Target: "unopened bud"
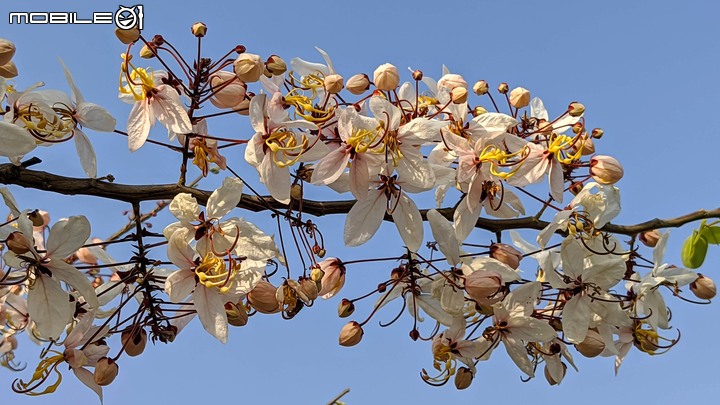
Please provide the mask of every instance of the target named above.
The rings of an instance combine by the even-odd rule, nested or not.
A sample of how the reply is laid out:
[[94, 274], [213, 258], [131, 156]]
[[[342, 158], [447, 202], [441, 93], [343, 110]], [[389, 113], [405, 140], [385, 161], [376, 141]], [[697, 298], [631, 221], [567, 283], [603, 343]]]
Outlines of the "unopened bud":
[[509, 87], [507, 83], [503, 82], [502, 84], [501, 82], [497, 89], [500, 94], [507, 94], [509, 90]]
[[342, 288], [345, 282], [345, 267], [339, 259], [335, 258], [328, 258], [319, 263], [321, 269], [324, 273], [321, 282], [321, 290], [318, 294], [325, 299], [328, 299], [337, 294]]
[[582, 104], [578, 102], [572, 102], [568, 107], [568, 114], [573, 117], [578, 117], [582, 116], [585, 111], [585, 106]]
[[277, 55], [271, 55], [265, 63], [265, 68], [273, 75], [282, 75], [287, 71], [287, 67], [286, 63], [282, 58]]
[[5, 79], [10, 79], [15, 77], [18, 75], [18, 71], [16, 66], [14, 62], [12, 60], [0, 66], [0, 77], [7, 78]]
[[312, 250], [315, 255], [320, 258], [324, 258], [324, 257], [326, 254], [326, 250], [317, 244], [313, 246]]
[[341, 330], [339, 337], [339, 345], [347, 347], [353, 346], [359, 343], [362, 339], [364, 332], [361, 326], [355, 321], [351, 321], [344, 326]]
[[455, 385], [458, 390], [462, 390], [468, 388], [471, 384], [473, 380], [474, 376], [472, 372], [469, 368], [463, 366], [458, 369], [454, 381]]
[[341, 318], [345, 318], [349, 316], [354, 312], [355, 308], [354, 303], [351, 301], [345, 298], [344, 297], [338, 306], [338, 316]]
[[473, 91], [474, 91], [476, 95], [480, 96], [484, 95], [488, 93], [489, 89], [488, 83], [484, 80], [480, 80], [475, 83], [473, 87]]
[[574, 183], [570, 185], [569, 191], [574, 195], [576, 195], [580, 193], [584, 187], [583, 183]]
[[139, 53], [140, 57], [147, 59], [151, 59], [151, 58], [155, 57], [156, 53], [155, 52], [151, 47], [146, 44], [144, 44]]
[[605, 155], [596, 155], [590, 161], [590, 173], [594, 180], [601, 184], [607, 185], [616, 183], [623, 177], [624, 173], [622, 166], [615, 158]]
[[107, 357], [103, 357], [97, 361], [95, 368], [94, 375], [94, 379], [95, 383], [101, 386], [106, 386], [112, 383], [118, 374], [119, 368], [116, 362], [112, 359]]
[[466, 103], [468, 98], [468, 92], [466, 88], [460, 87], [455, 87], [451, 92], [451, 98], [453, 103], [458, 104]]
[[318, 296], [319, 292], [318, 283], [309, 278], [300, 278], [300, 286], [299, 288], [309, 301], [314, 301]]
[[503, 285], [502, 278], [496, 273], [482, 270], [478, 270], [465, 277], [465, 289], [468, 295], [479, 304], [484, 305], [491, 305], [503, 299], [502, 294], [498, 294]]
[[238, 79], [236, 75], [231, 72], [225, 71], [218, 71], [210, 76], [210, 84], [213, 94], [210, 100], [213, 105], [222, 109], [226, 108], [235, 109], [245, 98], [247, 85]]
[[324, 271], [319, 268], [320, 267], [316, 267], [311, 270], [310, 278], [314, 281], [317, 282], [321, 281], [324, 275]]
[[604, 132], [603, 130], [599, 128], [596, 128], [592, 130], [591, 134], [592, 138], [596, 139], [600, 139], [603, 136]]
[[654, 230], [642, 232], [639, 237], [639, 240], [645, 245], [649, 247], [654, 248], [662, 235], [662, 234], [659, 230], [655, 229]]
[[247, 310], [245, 306], [242, 302], [238, 303], [227, 302], [224, 306], [228, 321], [230, 325], [239, 327], [247, 325], [248, 320], [248, 315]]
[[93, 280], [91, 284], [93, 288], [97, 288], [103, 285], [104, 283], [104, 279], [103, 281], [102, 277], [96, 276]]
[[380, 65], [374, 72], [373, 82], [378, 89], [387, 91], [395, 89], [398, 85], [400, 80], [398, 71], [396, 67], [392, 64], [386, 63], [387, 64]]
[[246, 83], [257, 82], [263, 73], [264, 66], [259, 55], [247, 53], [241, 53], [233, 64], [235, 73], [238, 79]]
[[582, 140], [581, 143], [582, 141], [581, 155], [585, 156], [594, 154], [595, 152], [595, 148], [593, 139], [588, 137], [585, 135]]
[[276, 292], [277, 288], [267, 281], [261, 280], [255, 287], [255, 288], [248, 293], [247, 298], [249, 304], [258, 312], [268, 314], [275, 313], [280, 311], [280, 305], [276, 297]]
[[345, 87], [349, 92], [355, 95], [360, 95], [369, 89], [370, 85], [369, 77], [365, 74], [356, 74], [349, 79], [346, 84]]
[[195, 22], [191, 27], [191, 32], [194, 36], [199, 38], [205, 36], [207, 32], [207, 25], [201, 22]]
[[419, 70], [416, 70], [412, 72], [412, 76], [415, 81], [421, 81], [423, 78], [423, 72]]
[[9, 250], [17, 255], [21, 255], [26, 253], [30, 251], [32, 247], [30, 241], [20, 232], [12, 232], [7, 238], [5, 243]]
[[293, 199], [297, 200], [301, 200], [303, 195], [303, 190], [301, 185], [296, 183], [291, 186], [290, 195]]
[[136, 26], [129, 29], [124, 29], [116, 28], [115, 33], [116, 37], [120, 40], [120, 42], [126, 45], [136, 42], [140, 37], [141, 33], [138, 27]]
[[475, 106], [471, 114], [475, 117], [479, 116], [488, 112], [484, 107], [480, 106]]
[[127, 330], [121, 334], [121, 341], [127, 355], [133, 357], [137, 356], [143, 353], [146, 346], [147, 338], [147, 332], [141, 328], [137, 330]]
[[520, 87], [516, 87], [509, 93], [509, 98], [511, 105], [517, 108], [522, 108], [528, 106], [530, 101], [531, 96], [530, 91], [524, 88]]
[[558, 379], [561, 381], [557, 381], [551, 376], [547, 362], [544, 369], [544, 373], [546, 380], [551, 386], [560, 384], [566, 373], [567, 367], [565, 363], [561, 361], [562, 370], [561, 375]]
[[16, 47], [15, 47], [14, 43], [8, 40], [0, 38], [0, 66], [4, 65], [11, 61], [16, 51]]
[[447, 90], [452, 92], [455, 88], [461, 87], [467, 90], [468, 86], [467, 83], [461, 75], [455, 74], [446, 74], [439, 79], [437, 83], [437, 88], [439, 89], [446, 88]]
[[690, 284], [690, 288], [694, 295], [698, 298], [702, 299], [709, 300], [715, 297], [717, 290], [716, 285], [712, 279], [701, 274], [698, 274], [698, 278]]
[[502, 243], [495, 243], [490, 246], [490, 257], [495, 259], [503, 263], [516, 270], [517, 270], [521, 261], [523, 257], [522, 253], [510, 245]]
[[584, 356], [590, 358], [595, 357], [602, 353], [605, 348], [605, 344], [603, 340], [601, 335], [596, 331], [592, 329], [589, 329], [585, 338], [582, 342], [576, 345], [576, 349]]
[[332, 74], [325, 77], [324, 82], [324, 86], [326, 91], [331, 94], [336, 94], [340, 92], [344, 88], [343, 77], [337, 74]]
[[[247, 116], [249, 115], [249, 111], [250, 99], [246, 98], [233, 108], [239, 115], [243, 115]], [[250, 94], [249, 92], [248, 95]]]

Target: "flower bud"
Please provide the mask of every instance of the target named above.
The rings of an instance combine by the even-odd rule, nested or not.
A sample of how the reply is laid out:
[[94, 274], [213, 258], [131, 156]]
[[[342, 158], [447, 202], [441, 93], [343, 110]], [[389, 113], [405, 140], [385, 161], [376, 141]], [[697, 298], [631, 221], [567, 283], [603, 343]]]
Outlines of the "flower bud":
[[537, 129], [539, 133], [544, 134], [550, 134], [552, 132], [553, 128], [551, 123], [544, 119], [538, 119], [537, 122]]
[[97, 288], [103, 285], [104, 284], [104, 280], [100, 276], [96, 276], [93, 280], [91, 284], [93, 288]]
[[497, 273], [482, 270], [478, 270], [465, 277], [465, 289], [468, 295], [479, 304], [484, 305], [491, 305], [503, 299], [502, 294], [497, 294], [503, 286], [502, 279]]
[[136, 330], [128, 330], [124, 331], [121, 335], [121, 342], [125, 349], [125, 353], [132, 357], [142, 354], [146, 346], [147, 338], [147, 334], [145, 330], [141, 328]]
[[519, 268], [519, 264], [523, 257], [522, 253], [510, 245], [502, 243], [495, 243], [490, 246], [490, 257], [495, 259], [503, 263], [516, 270]]
[[341, 318], [345, 318], [351, 316], [355, 309], [354, 303], [351, 301], [345, 298], [344, 297], [338, 306], [338, 316]]
[[116, 37], [120, 40], [120, 42], [126, 45], [136, 42], [140, 37], [141, 33], [138, 27], [136, 26], [129, 29], [124, 29], [116, 28], [115, 33]]
[[468, 88], [467, 83], [461, 75], [455, 74], [446, 74], [439, 79], [437, 83], [437, 88], [439, 89], [446, 88], [447, 90], [452, 92], [455, 89], [459, 87], [466, 89]]
[[16, 47], [15, 47], [14, 43], [8, 40], [0, 38], [0, 66], [4, 65], [11, 61], [16, 51]]
[[0, 77], [7, 78], [5, 79], [10, 79], [16, 77], [18, 74], [17, 68], [14, 62], [10, 61], [0, 66]]
[[112, 383], [118, 374], [119, 369], [117, 364], [112, 358], [104, 357], [99, 359], [96, 365], [94, 373], [94, 379], [95, 383], [101, 386], [106, 386]]
[[604, 132], [603, 130], [599, 128], [596, 128], [592, 130], [591, 134], [592, 138], [597, 139], [601, 139], [602, 135], [603, 137]]
[[319, 263], [321, 269], [324, 273], [321, 282], [321, 289], [319, 294], [324, 299], [328, 299], [338, 293], [344, 285], [345, 281], [345, 267], [339, 259], [335, 258], [328, 258]]
[[524, 88], [520, 87], [516, 87], [509, 93], [509, 98], [511, 105], [517, 108], [522, 108], [528, 106], [530, 101], [531, 96], [530, 91]]
[[299, 284], [300, 282], [300, 289], [305, 296], [306, 296], [309, 301], [313, 301], [317, 298], [319, 294], [318, 283], [309, 278], [301, 278]]
[[416, 70], [412, 72], [412, 76], [415, 81], [421, 81], [423, 78], [423, 72], [420, 70]]
[[317, 282], [321, 282], [322, 279], [324, 275], [324, 271], [322, 271], [320, 267], [314, 267], [311, 271], [310, 277], [313, 281]]
[[80, 350], [72, 348], [68, 348], [63, 351], [63, 356], [65, 360], [70, 366], [72, 368], [79, 368], [84, 366], [88, 364], [88, 359], [84, 352]]
[[200, 38], [205, 36], [207, 32], [207, 25], [201, 22], [195, 22], [191, 27], [191, 33], [196, 37]]
[[455, 385], [458, 390], [462, 390], [468, 388], [471, 384], [473, 380], [474, 376], [472, 372], [469, 368], [463, 366], [458, 369], [454, 381]]
[[341, 330], [339, 337], [339, 345], [347, 347], [353, 346], [359, 343], [362, 339], [364, 332], [361, 326], [355, 321], [351, 321], [344, 326]]
[[271, 55], [265, 63], [265, 68], [273, 75], [282, 75], [287, 71], [287, 67], [286, 63], [282, 58], [277, 55]]
[[248, 320], [248, 314], [245, 305], [241, 302], [237, 304], [231, 302], [227, 302], [224, 306], [228, 321], [230, 325], [239, 327], [247, 325]]
[[717, 291], [716, 286], [713, 280], [701, 274], [698, 274], [698, 278], [690, 284], [690, 288], [694, 295], [698, 298], [702, 299], [709, 300], [715, 297]]
[[50, 216], [48, 212], [41, 210], [35, 210], [29, 213], [28, 212], [28, 217], [32, 223], [34, 228], [39, 228], [33, 230], [41, 231], [49, 225], [50, 221]]
[[31, 242], [20, 232], [12, 232], [7, 238], [5, 242], [8, 249], [14, 253], [18, 255], [22, 255], [30, 251], [32, 247]]
[[379, 90], [383, 90], [387, 91], [395, 89], [398, 85], [400, 80], [398, 71], [396, 67], [391, 64], [387, 63], [379, 66], [374, 72], [374, 76], [373, 80], [375, 85]]
[[346, 89], [351, 93], [355, 95], [360, 95], [369, 89], [370, 83], [369, 77], [365, 74], [356, 74], [349, 79], [346, 84]]
[[280, 304], [276, 298], [276, 293], [277, 287], [266, 281], [262, 280], [257, 284], [255, 288], [248, 293], [247, 298], [249, 304], [258, 312], [268, 314], [275, 313], [280, 311]]
[[622, 166], [615, 158], [605, 155], [597, 155], [590, 159], [590, 173], [594, 180], [601, 184], [607, 185], [617, 183], [623, 176], [624, 172]]
[[507, 83], [503, 82], [498, 87], [498, 92], [501, 94], [507, 94], [509, 90], [509, 87]]
[[[87, 247], [83, 247], [77, 250], [76, 255], [80, 261], [86, 264], [95, 265], [97, 264], [97, 258], [91, 252]], [[91, 243], [95, 244], [103, 242], [100, 238], [92, 238]]]
[[595, 148], [593, 139], [584, 135], [582, 141], [581, 155], [585, 156], [594, 154], [595, 152]]
[[233, 64], [235, 73], [238, 79], [246, 83], [257, 82], [263, 73], [264, 66], [259, 55], [247, 53], [241, 53]]
[[314, 254], [319, 258], [324, 258], [324, 257], [326, 254], [327, 253], [325, 249], [320, 246], [316, 244], [312, 248], [313, 254]]
[[293, 199], [297, 200], [301, 200], [303, 196], [303, 189], [301, 185], [296, 183], [291, 186], [290, 195]]
[[468, 98], [468, 90], [462, 87], [455, 87], [451, 92], [451, 98], [453, 103], [458, 104], [466, 103]]
[[645, 245], [649, 247], [654, 248], [662, 235], [660, 231], [656, 229], [654, 230], [642, 232], [639, 237], [639, 240]]
[[336, 94], [343, 90], [344, 85], [343, 81], [343, 77], [337, 74], [332, 74], [327, 76], [326, 75], [324, 82], [324, 86], [326, 91], [331, 94]]
[[584, 187], [583, 183], [582, 183], [576, 182], [578, 183], [572, 183], [569, 189], [570, 192], [574, 195], [576, 195], [580, 193]]
[[585, 111], [585, 106], [582, 104], [578, 102], [572, 102], [568, 107], [568, 114], [573, 117], [578, 117], [582, 116]]
[[146, 44], [144, 44], [139, 53], [140, 57], [147, 59], [150, 59], [156, 56], [156, 51]]
[[249, 111], [250, 99], [246, 98], [233, 108], [239, 115], [243, 115], [247, 116], [249, 115]]
[[215, 107], [223, 109], [233, 109], [245, 99], [247, 85], [238, 79], [235, 74], [227, 71], [218, 71], [210, 76], [210, 84], [213, 94], [210, 100]]
[[[546, 380], [551, 386], [560, 384], [561, 381], [555, 381], [555, 380], [551, 375], [548, 367], [546, 362], [546, 365], [544, 369], [544, 373]], [[561, 380], [563, 379], [565, 375], [567, 370], [567, 365], [563, 362], [561, 362], [562, 369], [562, 373], [560, 379]]]
[[589, 329], [585, 338], [581, 343], [575, 345], [577, 350], [584, 356], [590, 358], [595, 357], [602, 353], [605, 348], [605, 344], [600, 334], [595, 330]]
[[474, 91], [476, 95], [480, 96], [484, 95], [488, 93], [489, 89], [488, 83], [484, 80], [480, 80], [475, 83], [473, 87], [473, 91]]
[[480, 115], [484, 114], [488, 112], [484, 107], [480, 106], [475, 106], [472, 112], [472, 114], [475, 118], [476, 117]]

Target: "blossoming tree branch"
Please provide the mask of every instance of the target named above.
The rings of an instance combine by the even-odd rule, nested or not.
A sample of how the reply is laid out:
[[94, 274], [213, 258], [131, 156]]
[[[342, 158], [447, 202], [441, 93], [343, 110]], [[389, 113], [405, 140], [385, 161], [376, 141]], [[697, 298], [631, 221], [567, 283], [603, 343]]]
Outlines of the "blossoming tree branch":
[[[377, 313], [413, 318], [410, 339], [428, 341], [428, 370], [419, 372], [424, 383], [467, 388], [491, 356], [507, 356], [528, 379], [541, 372], [550, 385], [562, 382], [568, 368], [578, 370], [575, 357], [614, 357], [616, 373], [630, 349], [657, 355], [676, 345], [679, 335], [670, 328], [667, 298], [706, 304], [717, 293], [713, 280], [693, 270], [701, 266], [709, 245], [720, 243], [720, 209], [624, 225], [611, 223], [620, 211], [620, 191], [615, 185], [624, 175], [620, 161], [596, 151], [604, 132], [587, 124], [582, 103], [570, 102], [567, 109], [552, 114], [525, 88], [469, 80], [446, 69], [436, 81], [417, 69], [405, 73], [387, 62], [370, 74], [337, 72], [329, 56], [319, 48], [318, 62], [260, 56], [235, 45], [224, 55], [205, 55], [203, 45], [207, 27], [199, 22], [190, 29], [198, 51], [184, 56], [163, 36], [146, 37], [137, 29], [119, 30], [119, 99], [133, 106], [127, 118], [116, 119], [105, 108], [86, 99], [63, 62], [69, 92], [46, 89], [42, 83], [21, 90], [14, 85], [16, 50], [11, 41], [0, 39], [0, 155], [10, 160], [0, 165], [0, 189], [8, 215], [0, 225], [0, 317], [1, 321], [0, 360], [4, 367], [21, 373], [12, 386], [15, 392], [33, 395], [53, 393], [69, 371], [102, 399], [102, 387], [112, 383], [125, 363], [144, 352], [148, 340], [167, 343], [181, 338], [188, 322], [199, 322], [211, 337], [226, 343], [230, 327], [251, 327], [254, 316], [279, 316], [289, 320], [320, 299], [336, 298], [340, 318], [353, 317], [339, 332], [339, 345], [357, 346]], [[97, 131], [127, 138], [128, 154], [145, 147], [178, 156], [178, 172], [164, 184], [121, 185], [111, 176], [100, 177], [92, 141]], [[39, 207], [19, 207], [11, 192], [17, 186], [68, 195], [80, 194], [126, 203], [131, 218], [127, 226], [99, 240], [85, 215], [54, 219]], [[313, 220], [324, 215], [345, 215], [343, 238], [346, 247], [359, 247], [375, 237], [383, 221], [393, 222], [402, 241], [391, 256], [344, 261], [342, 251], [327, 251], [324, 242], [334, 231], [321, 229]], [[64, 142], [75, 142], [79, 161], [77, 178], [45, 172], [38, 148]], [[342, 297], [345, 280], [353, 281], [355, 265], [369, 262], [386, 265], [387, 273], [377, 276], [377, 288], [359, 297]], [[683, 243], [682, 267], [662, 261], [671, 228], [699, 221], [697, 230]], [[220, 115], [248, 122], [247, 130], [225, 135], [211, 124]], [[22, 340], [39, 344], [39, 360], [16, 358], [15, 351]], [[242, 218], [243, 211], [266, 213], [276, 226], [265, 230]], [[145, 222], [166, 208], [177, 220], [154, 232]], [[201, 180], [212, 172], [225, 176], [219, 189], [203, 190]], [[318, 200], [312, 196], [325, 186], [338, 194], [337, 200]], [[112, 257], [113, 246], [126, 244], [133, 253], [125, 257]], [[167, 138], [149, 135], [157, 123], [167, 129]], [[142, 212], [141, 202], [156, 201], [154, 209]], [[436, 203], [421, 210], [416, 201]], [[253, 189], [258, 179], [265, 189]]]

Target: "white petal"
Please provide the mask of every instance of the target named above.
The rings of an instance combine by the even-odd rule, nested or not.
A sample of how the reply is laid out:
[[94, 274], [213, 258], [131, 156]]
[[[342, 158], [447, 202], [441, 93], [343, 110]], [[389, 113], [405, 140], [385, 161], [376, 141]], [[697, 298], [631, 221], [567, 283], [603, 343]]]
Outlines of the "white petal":
[[83, 297], [90, 308], [94, 309], [99, 307], [99, 302], [95, 292], [95, 290], [87, 277], [73, 266], [58, 258], [51, 258], [46, 267], [51, 270], [53, 276], [69, 285], [79, 292]]
[[226, 177], [223, 182], [222, 186], [213, 192], [209, 198], [206, 206], [208, 219], [215, 218], [221, 218], [237, 206], [241, 199], [244, 184], [241, 180], [235, 177]]
[[454, 216], [455, 237], [459, 241], [464, 241], [470, 234], [475, 227], [475, 225], [480, 215], [482, 206], [478, 204], [474, 210], [470, 210], [466, 202], [467, 198], [467, 195], [462, 198], [455, 211]]
[[453, 227], [445, 217], [436, 210], [434, 209], [428, 211], [427, 216], [432, 232], [433, 236], [438, 243], [440, 251], [444, 254], [448, 262], [454, 267], [460, 263], [459, 251], [460, 251], [458, 240], [455, 236], [455, 231]]
[[28, 293], [28, 312], [31, 319], [36, 323], [36, 332], [40, 337], [48, 339], [58, 339], [67, 325], [72, 319], [75, 308], [75, 304], [70, 302], [68, 293], [63, 290], [58, 282], [52, 278], [44, 275], [38, 275], [33, 286]]
[[404, 193], [402, 193], [395, 209], [392, 214], [393, 219], [402, 238], [407, 247], [410, 251], [415, 252], [420, 249], [423, 241], [423, 223], [421, 215], [415, 203]]
[[224, 307], [225, 303], [221, 295], [204, 287], [200, 286], [194, 292], [193, 297], [194, 307], [203, 326], [206, 331], [217, 338], [221, 343], [227, 343], [228, 325], [227, 316]]
[[36, 145], [34, 138], [24, 129], [8, 122], [0, 121], [0, 156], [11, 157], [18, 157], [26, 154], [35, 149]]
[[77, 110], [75, 116], [80, 124], [84, 127], [92, 129], [96, 131], [105, 132], [114, 132], [116, 125], [116, 120], [105, 108], [93, 103], [81, 103], [77, 106]]
[[350, 210], [346, 218], [344, 230], [344, 241], [347, 246], [358, 246], [363, 244], [373, 237], [379, 228], [386, 212], [386, 204], [387, 200], [383, 192], [376, 190], [372, 190], [366, 199], [357, 201]]
[[90, 224], [86, 217], [82, 216], [73, 216], [67, 219], [61, 219], [51, 228], [47, 243], [47, 256], [62, 259], [68, 257], [81, 247], [88, 239], [91, 233]]
[[147, 100], [142, 100], [135, 103], [128, 117], [127, 125], [128, 143], [129, 151], [134, 152], [144, 145], [149, 135], [150, 129], [154, 121], [152, 117], [149, 105]]
[[73, 371], [76, 377], [86, 386], [95, 392], [98, 396], [102, 404], [103, 400], [103, 396], [102, 387], [95, 383], [94, 378], [94, 374], [88, 370], [82, 367], [80, 368], [74, 368]]
[[290, 175], [288, 167], [280, 168], [274, 163], [271, 154], [265, 155], [259, 168], [259, 172], [261, 180], [266, 186], [272, 197], [279, 202], [285, 204], [290, 204]]
[[[165, 283], [165, 290], [172, 302], [177, 303], [182, 302], [192, 292], [196, 285], [195, 277], [195, 273], [188, 269], [180, 269], [167, 277]], [[206, 289], [203, 287], [198, 285], [198, 289]]]
[[510, 337], [503, 338], [504, 345], [507, 352], [510, 357], [520, 370], [530, 377], [534, 377], [533, 365], [528, 358], [527, 350], [524, 344]]
[[586, 337], [590, 322], [590, 317], [589, 298], [579, 294], [571, 298], [565, 305], [562, 313], [563, 315], [562, 324], [566, 339], [573, 343], [581, 343]]
[[157, 92], [150, 100], [150, 105], [152, 108], [152, 112], [159, 121], [169, 130], [178, 134], [183, 134], [192, 132], [192, 125], [185, 109], [182, 103], [180, 96], [174, 88], [168, 85], [160, 85]]
[[80, 130], [76, 128], [74, 131], [74, 138], [76, 150], [80, 159], [81, 164], [86, 174], [91, 178], [97, 178], [97, 165], [96, 156], [92, 145], [86, 135]]
[[311, 182], [316, 185], [327, 185], [337, 180], [347, 167], [350, 156], [346, 147], [345, 146], [341, 146], [330, 152], [315, 164]]

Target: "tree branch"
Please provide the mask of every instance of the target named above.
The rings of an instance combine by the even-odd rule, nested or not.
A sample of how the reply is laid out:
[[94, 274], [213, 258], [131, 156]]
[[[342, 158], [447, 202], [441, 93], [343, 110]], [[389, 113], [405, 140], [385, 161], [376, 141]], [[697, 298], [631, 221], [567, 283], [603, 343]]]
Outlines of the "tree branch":
[[[132, 185], [120, 184], [94, 179], [66, 177], [7, 164], [0, 164], [0, 183], [68, 195], [85, 195], [132, 203], [171, 199], [176, 195], [184, 192], [193, 195], [201, 205], [206, 204], [211, 192], [175, 184], [145, 185]], [[666, 219], [657, 218], [633, 225], [623, 225], [607, 224], [601, 231], [632, 236], [648, 230], [681, 226], [694, 221], [711, 218], [720, 218], [720, 208], [710, 210], [700, 210], [676, 218]], [[548, 222], [532, 217], [509, 219], [499, 219], [479, 218], [474, 227], [492, 232], [516, 229], [530, 229], [541, 230], [547, 226]], [[302, 203], [304, 213], [318, 217], [336, 214], [347, 214], [354, 204], [356, 200], [330, 201], [317, 201], [304, 199]], [[244, 194], [237, 207], [254, 212], [266, 211], [269, 207], [280, 210], [289, 209], [288, 205], [280, 203], [268, 196], [260, 197]], [[455, 208], [440, 208], [439, 212], [448, 219], [452, 220]], [[427, 220], [426, 209], [420, 210], [423, 220]], [[385, 221], [392, 221], [392, 217], [386, 214]]]

